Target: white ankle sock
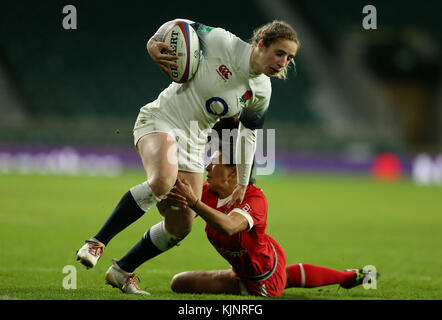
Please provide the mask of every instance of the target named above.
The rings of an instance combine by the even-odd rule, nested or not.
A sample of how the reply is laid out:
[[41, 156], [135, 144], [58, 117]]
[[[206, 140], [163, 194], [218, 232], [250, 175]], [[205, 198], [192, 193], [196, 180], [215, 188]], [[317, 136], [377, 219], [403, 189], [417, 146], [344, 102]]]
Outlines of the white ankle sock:
[[159, 250], [164, 251], [165, 251], [171, 248], [181, 241], [182, 239], [175, 236], [171, 234], [165, 229], [164, 220], [150, 228], [150, 238], [152, 242]]

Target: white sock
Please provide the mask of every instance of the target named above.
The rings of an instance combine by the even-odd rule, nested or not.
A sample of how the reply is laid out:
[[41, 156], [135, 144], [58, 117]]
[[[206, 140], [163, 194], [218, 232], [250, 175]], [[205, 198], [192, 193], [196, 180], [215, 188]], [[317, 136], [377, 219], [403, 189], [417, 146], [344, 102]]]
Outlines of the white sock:
[[153, 192], [150, 186], [147, 181], [146, 181], [141, 184], [135, 186], [130, 189], [130, 191], [134, 199], [138, 205], [142, 210], [147, 211], [154, 205], [160, 201], [161, 201]]
[[159, 250], [164, 251], [165, 251], [171, 248], [181, 241], [182, 239], [175, 236], [171, 234], [165, 229], [164, 220], [163, 220], [150, 228], [150, 233], [149, 231], [151, 241]]

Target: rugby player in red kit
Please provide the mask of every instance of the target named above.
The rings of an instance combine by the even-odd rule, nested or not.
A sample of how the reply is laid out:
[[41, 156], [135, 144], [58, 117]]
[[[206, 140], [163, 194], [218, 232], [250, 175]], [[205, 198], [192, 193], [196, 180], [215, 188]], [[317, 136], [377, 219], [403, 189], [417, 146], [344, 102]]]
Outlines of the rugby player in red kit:
[[215, 153], [207, 167], [207, 180], [204, 184], [201, 201], [194, 193], [188, 182], [184, 180], [178, 180], [168, 199], [173, 205], [195, 211], [200, 217], [206, 221], [206, 233], [210, 242], [222, 257], [228, 261], [232, 268], [225, 270], [197, 271], [188, 271], [180, 273], [174, 276], [171, 283], [172, 290], [179, 293], [216, 293], [267, 296], [280, 296], [285, 288], [296, 287], [310, 288], [335, 284], [348, 289], [366, 283], [370, 283], [376, 275], [361, 269], [351, 269], [340, 271], [324, 267], [302, 263], [286, 265], [286, 258], [282, 247], [271, 237], [265, 231], [267, 224], [267, 200], [262, 191], [254, 185], [253, 178], [247, 188], [243, 202], [234, 208], [226, 207], [237, 184], [237, 171], [228, 154], [231, 150], [227, 151], [225, 157], [220, 150]]

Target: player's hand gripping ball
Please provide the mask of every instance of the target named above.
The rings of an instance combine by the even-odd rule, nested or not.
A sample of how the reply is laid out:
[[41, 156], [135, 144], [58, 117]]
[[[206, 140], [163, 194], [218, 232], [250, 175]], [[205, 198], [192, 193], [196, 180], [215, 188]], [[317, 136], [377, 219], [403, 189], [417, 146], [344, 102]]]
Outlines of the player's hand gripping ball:
[[173, 52], [170, 53], [179, 57], [175, 62], [178, 64], [178, 67], [173, 66], [169, 66], [171, 73], [171, 77], [174, 82], [180, 83], [184, 83], [192, 79], [198, 69], [200, 58], [200, 43], [196, 31], [187, 23], [183, 21], [179, 21], [169, 28], [166, 33], [163, 40], [166, 44], [173, 48]]

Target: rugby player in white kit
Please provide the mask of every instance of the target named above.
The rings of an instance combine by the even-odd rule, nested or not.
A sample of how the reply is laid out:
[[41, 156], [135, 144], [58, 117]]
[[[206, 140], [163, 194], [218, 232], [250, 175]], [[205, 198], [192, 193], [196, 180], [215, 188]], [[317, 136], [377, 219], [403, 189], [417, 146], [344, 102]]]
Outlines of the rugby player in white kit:
[[238, 136], [245, 139], [237, 139], [237, 157], [245, 156], [241, 162], [237, 160], [238, 184], [228, 205], [233, 208], [242, 202], [247, 187], [256, 147], [256, 129], [261, 128], [271, 95], [270, 77], [285, 78], [289, 63], [293, 61], [300, 45], [296, 32], [286, 22], [274, 21], [255, 30], [251, 43], [245, 42], [231, 33], [221, 28], [213, 28], [186, 19], [177, 19], [164, 23], [147, 43], [148, 53], [164, 73], [171, 75], [169, 66], [174, 65], [176, 57], [167, 53], [173, 49], [162, 41], [166, 30], [178, 20], [188, 22], [197, 31], [202, 52], [199, 66], [194, 78], [184, 84], [172, 83], [152, 102], [141, 108], [134, 127], [134, 141], [147, 175], [147, 181], [133, 187], [125, 194], [98, 233], [84, 244], [77, 253], [77, 260], [89, 268], [94, 267], [102, 255], [105, 247], [113, 237], [139, 218], [155, 204], [165, 219], [150, 228], [136, 245], [120, 260], [114, 260], [106, 275], [106, 282], [127, 293], [148, 294], [139, 288], [134, 271], [139, 265], [174, 246], [191, 231], [192, 223], [196, 215], [194, 211], [171, 208], [161, 203], [173, 186], [178, 178], [188, 181], [197, 196], [201, 197], [203, 181], [205, 144], [211, 129], [220, 119], [238, 116], [240, 120]]

